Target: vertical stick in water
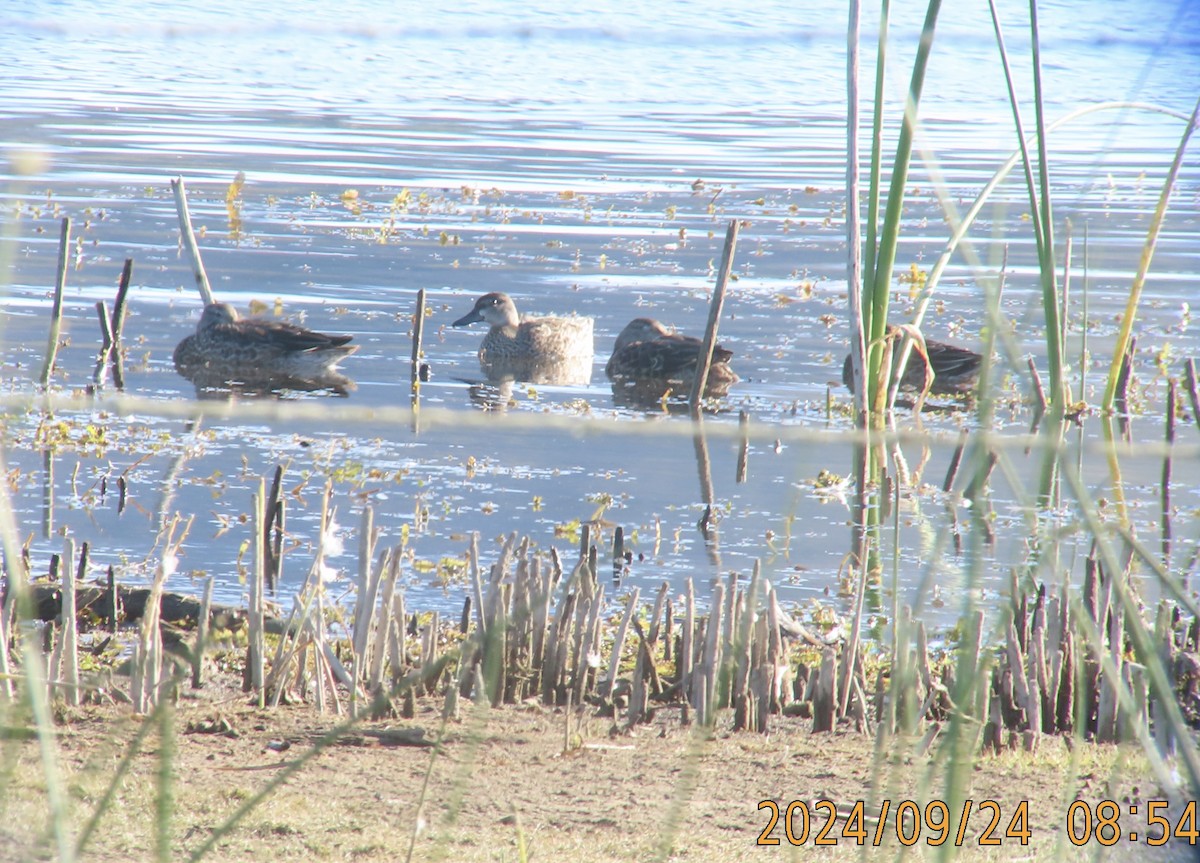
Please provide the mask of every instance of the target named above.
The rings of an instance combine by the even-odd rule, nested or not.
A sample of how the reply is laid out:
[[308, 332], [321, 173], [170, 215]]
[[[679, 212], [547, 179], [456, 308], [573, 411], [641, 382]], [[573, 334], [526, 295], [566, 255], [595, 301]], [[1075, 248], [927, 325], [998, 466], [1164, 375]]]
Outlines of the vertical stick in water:
[[411, 383], [415, 398], [419, 390], [420, 376], [420, 365], [426, 305], [425, 289], [418, 289], [416, 310], [414, 314], [412, 352], [411, 357]]
[[114, 344], [119, 346], [126, 313], [127, 296], [131, 281], [133, 261], [132, 257], [125, 260], [114, 305], [112, 320], [112, 332]]
[[98, 354], [93, 376], [93, 382], [98, 387], [103, 384], [105, 370], [113, 349], [113, 335], [107, 307], [103, 301], [97, 301], [95, 305], [102, 334], [102, 345]]
[[736, 483], [741, 484], [746, 482], [748, 467], [749, 443], [749, 413], [743, 409], [739, 411], [740, 446], [736, 471]]
[[111, 323], [112, 328], [113, 348], [111, 353], [113, 382], [119, 390], [124, 388], [123, 357], [121, 339], [126, 313], [127, 296], [131, 281], [133, 260], [129, 257], [125, 261], [115, 301]]
[[45, 361], [39, 379], [40, 385], [44, 387], [48, 385], [56, 358], [60, 338], [63, 298], [65, 286], [70, 241], [71, 221], [69, 217], [64, 217], [62, 221], [57, 272], [49, 337]]
[[44, 538], [49, 539], [53, 532], [54, 526], [55, 487], [54, 476], [54, 457], [52, 447], [47, 447], [43, 453], [43, 516], [42, 525]]
[[952, 456], [942, 488], [943, 491], [948, 493], [952, 488], [959, 469], [961, 465], [963, 455], [969, 433], [967, 429], [960, 430], [958, 442]]
[[100, 358], [101, 362], [107, 359], [107, 355], [113, 343], [113, 337], [112, 328], [107, 307], [103, 301], [96, 301], [95, 306], [97, 313], [101, 330], [102, 337], [102, 341]]
[[212, 304], [215, 300], [203, 264], [192, 227], [183, 177], [178, 177], [170, 181], [174, 196], [180, 224], [181, 239], [191, 261], [198, 290], [205, 305]]
[[1171, 451], [1175, 438], [1177, 383], [1172, 377], [1169, 381], [1167, 399], [1165, 436], [1167, 451], [1163, 462], [1161, 492], [1162, 516], [1162, 553], [1164, 565], [1169, 569], [1172, 534], [1170, 505], [1171, 497], [1170, 486], [1172, 475], [1172, 460]]
[[413, 338], [411, 358], [411, 405], [413, 413], [413, 434], [419, 433], [419, 418], [420, 386], [423, 376], [423, 365], [421, 361], [423, 334], [426, 307], [425, 288], [420, 288], [418, 292], [413, 324]]
[[710, 307], [703, 344], [697, 366], [695, 378], [689, 398], [689, 404], [693, 413], [698, 413], [700, 401], [703, 396], [711, 363], [713, 348], [716, 342], [718, 325], [723, 306], [727, 283], [731, 272], [740, 223], [735, 219], [730, 222], [727, 231], [721, 264]]
[[612, 545], [612, 569], [614, 582], [619, 582], [622, 576], [624, 561], [624, 536], [623, 527], [619, 525], [615, 527]]

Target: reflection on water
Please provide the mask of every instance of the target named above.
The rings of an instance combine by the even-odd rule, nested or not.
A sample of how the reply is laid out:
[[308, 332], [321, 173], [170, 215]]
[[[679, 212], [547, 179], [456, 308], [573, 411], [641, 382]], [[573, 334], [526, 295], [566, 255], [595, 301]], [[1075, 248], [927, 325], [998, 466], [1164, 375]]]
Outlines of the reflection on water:
[[[754, 11], [668, 3], [647, 23], [634, 10], [470, 2], [461, 15], [298, 0], [288, 18], [223, 0], [198, 8], [120, 3], [102, 9], [69, 0], [47, 20], [9, 20], [0, 98], [5, 144], [27, 154], [3, 165], [3, 390], [27, 394], [40, 359], [56, 263], [56, 219], [71, 214], [80, 232], [70, 265], [56, 384], [68, 393], [94, 387], [96, 301], [110, 301], [125, 257], [136, 260], [123, 355], [123, 392], [144, 399], [133, 412], [98, 411], [85, 399], [52, 418], [21, 414], [4, 418], [11, 486], [22, 520], [53, 524], [29, 544], [38, 565], [60, 550], [61, 530], [92, 541], [92, 562], [142, 578], [161, 501], [201, 517], [184, 550], [183, 569], [217, 575], [219, 601], [237, 600], [249, 494], [283, 464], [292, 554], [311, 554], [323, 480], [333, 483], [346, 533], [368, 503], [387, 539], [407, 536], [406, 580], [419, 603], [458, 605], [458, 586], [442, 579], [474, 530], [486, 540], [518, 530], [546, 546], [573, 546], [581, 523], [622, 525], [632, 585], [747, 572], [758, 559], [785, 599], [837, 601], [837, 571], [853, 539], [851, 510], [838, 495], [853, 464], [840, 364], [845, 352], [843, 4], [755, 6]], [[1067, 124], [1050, 138], [1055, 211], [1074, 233], [1067, 348], [1080, 397], [1094, 403], [1163, 177], [1183, 126], [1173, 118], [1123, 108]], [[701, 333], [725, 223], [746, 222], [719, 333], [742, 380], [721, 393], [700, 437], [651, 377], [611, 388], [591, 352], [560, 370], [480, 368], [480, 334], [450, 326], [479, 295], [501, 289], [538, 314], [588, 316], [605, 351], [629, 320], [652, 316]], [[173, 367], [172, 349], [193, 332], [195, 295], [166, 181], [184, 173], [205, 261], [221, 301], [277, 303], [287, 319], [316, 331], [350, 334], [361, 349], [345, 363], [350, 398], [296, 400], [321, 415], [286, 416], [270, 398], [211, 415], [192, 433], [179, 418], [156, 416], [195, 393]], [[983, 6], [956, 3], [936, 37], [898, 262], [895, 322], [905, 320], [949, 231], [941, 199], [967, 205], [1015, 144]], [[1199, 70], [1197, 4], [1100, 4], [1082, 21], [1074, 4], [1043, 3], [1048, 114], [1055, 118], [1085, 102], [1122, 96], [1189, 111]], [[1028, 356], [1042, 366], [1041, 301], [1025, 189], [1010, 177], [972, 229], [981, 269], [952, 262], [922, 328], [931, 339], [973, 346], [984, 325], [979, 279], [1007, 272], [1002, 312], [1020, 347], [1018, 362], [998, 366], [998, 428], [1027, 430]], [[1196, 277], [1200, 167], [1185, 161], [1138, 320], [1130, 433], [1136, 441], [1160, 438], [1167, 380], [1200, 345], [1188, 306]], [[893, 516], [906, 600], [958, 589], [963, 562], [940, 546], [962, 514], [940, 488], [968, 413], [918, 417], [941, 443], [900, 445], [910, 469]], [[1038, 455], [1004, 449], [991, 479], [992, 595], [1030, 541], [1023, 478], [1040, 470]], [[1159, 462], [1129, 455], [1120, 500], [1150, 525], [1162, 515]], [[410, 401], [411, 308], [420, 287], [427, 293], [420, 424], [387, 412]], [[1175, 513], [1195, 512], [1200, 465], [1177, 461], [1169, 482]], [[1085, 481], [1113, 501], [1115, 479], [1090, 456]], [[916, 22], [896, 10], [897, 57], [913, 47]], [[1176, 519], [1173, 563], [1183, 568], [1191, 523]], [[744, 483], [736, 419], [748, 416]], [[116, 510], [119, 478], [128, 504]]]
[[199, 400], [223, 400], [239, 397], [262, 398], [285, 398], [294, 393], [314, 393], [325, 392], [344, 397], [357, 388], [355, 382], [346, 376], [335, 372], [305, 376], [294, 376], [283, 374], [252, 375], [246, 374], [235, 377], [219, 372], [215, 373], [200, 369], [189, 369], [178, 373], [195, 386], [195, 397]]
[[590, 354], [571, 357], [554, 359], [496, 359], [480, 363], [480, 368], [490, 382], [501, 384], [508, 382], [525, 382], [535, 384], [569, 385], [586, 386], [591, 382], [593, 358]]

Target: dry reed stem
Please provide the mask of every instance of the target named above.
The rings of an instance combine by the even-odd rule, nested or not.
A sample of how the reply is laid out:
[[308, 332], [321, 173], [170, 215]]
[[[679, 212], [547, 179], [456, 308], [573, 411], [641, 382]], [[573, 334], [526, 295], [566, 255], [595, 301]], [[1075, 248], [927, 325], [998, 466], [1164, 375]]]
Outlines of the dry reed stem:
[[710, 306], [703, 342], [689, 398], [689, 404], [693, 414], [697, 415], [706, 385], [711, 362], [713, 349], [716, 343], [718, 325], [724, 302], [727, 284], [731, 273], [740, 223], [737, 219], [729, 221], [720, 267]]
[[48, 386], [56, 359], [59, 346], [63, 308], [63, 295], [65, 288], [70, 243], [71, 221], [70, 217], [63, 217], [61, 224], [59, 250], [49, 335], [45, 360], [39, 378], [39, 383], [43, 388]]
[[212, 304], [215, 300], [203, 263], [194, 233], [187, 200], [187, 193], [182, 176], [170, 180], [180, 224], [181, 241], [191, 263], [197, 288], [205, 306]]

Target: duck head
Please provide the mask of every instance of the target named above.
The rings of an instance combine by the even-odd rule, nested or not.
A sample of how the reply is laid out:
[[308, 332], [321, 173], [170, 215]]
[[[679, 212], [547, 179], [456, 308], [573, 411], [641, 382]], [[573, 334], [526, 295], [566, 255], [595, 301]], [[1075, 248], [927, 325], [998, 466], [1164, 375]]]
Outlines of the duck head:
[[472, 310], [467, 314], [453, 322], [452, 326], [459, 327], [482, 321], [486, 323], [491, 327], [517, 327], [519, 323], [519, 318], [515, 304], [508, 295], [498, 292], [491, 292], [478, 298]]
[[649, 341], [665, 336], [670, 335], [670, 331], [661, 322], [647, 317], [635, 318], [627, 324], [617, 337], [614, 347], [614, 353], [638, 342]]
[[208, 305], [203, 309], [201, 317], [197, 325], [197, 331], [203, 331], [219, 325], [235, 323], [239, 320], [239, 315], [234, 306], [228, 303], [213, 303]]

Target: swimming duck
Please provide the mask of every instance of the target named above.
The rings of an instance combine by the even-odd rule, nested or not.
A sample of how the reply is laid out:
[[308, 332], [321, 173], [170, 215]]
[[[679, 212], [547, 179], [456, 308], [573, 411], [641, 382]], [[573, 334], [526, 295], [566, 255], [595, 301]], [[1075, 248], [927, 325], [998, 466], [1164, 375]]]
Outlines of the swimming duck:
[[593, 318], [580, 316], [562, 317], [519, 317], [515, 303], [507, 294], [493, 291], [478, 298], [472, 311], [452, 323], [455, 328], [482, 321], [491, 327], [481, 343], [478, 354], [481, 365], [533, 363], [550, 363], [586, 357], [589, 363], [593, 352]]
[[[619, 334], [605, 369], [608, 377], [615, 382], [642, 385], [653, 381], [664, 391], [669, 388], [681, 395], [686, 395], [693, 385], [703, 346], [702, 340], [672, 332], [660, 322], [651, 318], [642, 317], [632, 320]], [[728, 365], [733, 353], [719, 345], [714, 345], [704, 394], [711, 397], [724, 395], [739, 378]]]
[[347, 344], [353, 336], [324, 334], [281, 321], [241, 318], [235, 308], [227, 303], [213, 303], [204, 308], [194, 334], [183, 339], [175, 349], [173, 359], [176, 370], [199, 387], [243, 386], [250, 388], [332, 389], [343, 394], [354, 386], [352, 381], [337, 371], [337, 364], [358, 350], [358, 346]]
[[[983, 356], [968, 349], [927, 338], [924, 341], [928, 359], [922, 355], [917, 344], [912, 347], [899, 385], [902, 390], [919, 391], [924, 388], [927, 368], [932, 367], [934, 377], [928, 393], [935, 395], [963, 395], [973, 393], [978, 380]], [[848, 354], [844, 362], [842, 379], [845, 386], [853, 393], [854, 385], [852, 358]], [[894, 350], [900, 350], [898, 327], [888, 324], [886, 338], [897, 338]]]

